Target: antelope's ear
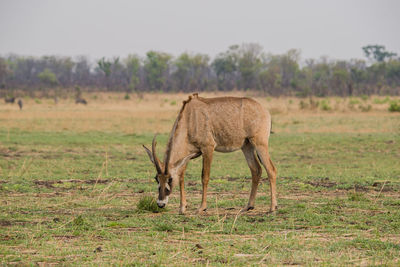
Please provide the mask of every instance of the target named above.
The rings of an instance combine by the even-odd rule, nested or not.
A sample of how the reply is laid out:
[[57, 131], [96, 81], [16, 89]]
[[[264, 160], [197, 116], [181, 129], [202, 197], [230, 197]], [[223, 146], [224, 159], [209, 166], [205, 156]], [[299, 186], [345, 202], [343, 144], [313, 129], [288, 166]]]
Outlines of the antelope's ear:
[[151, 151], [146, 147], [147, 146], [142, 145], [143, 147], [146, 151], [152, 163], [154, 164], [154, 158]]
[[189, 155], [178, 161], [175, 166], [178, 170], [179, 169], [184, 166], [184, 165], [188, 163], [189, 160], [196, 158], [202, 154], [200, 153], [193, 153]]

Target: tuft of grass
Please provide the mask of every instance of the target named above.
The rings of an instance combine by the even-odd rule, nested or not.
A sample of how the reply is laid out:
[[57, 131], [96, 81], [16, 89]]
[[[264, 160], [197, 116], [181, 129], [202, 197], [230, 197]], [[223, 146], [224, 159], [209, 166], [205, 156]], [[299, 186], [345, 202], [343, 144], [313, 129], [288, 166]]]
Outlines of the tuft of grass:
[[396, 102], [391, 102], [389, 107], [388, 110], [388, 111], [393, 112], [400, 112], [400, 104]]
[[354, 99], [350, 98], [349, 103], [350, 106], [356, 105], [361, 103], [360, 102], [358, 99]]
[[359, 109], [363, 112], [368, 112], [372, 110], [372, 106], [370, 105], [359, 105]]
[[330, 111], [332, 109], [330, 105], [329, 106], [329, 102], [324, 99], [325, 100], [322, 100], [320, 104], [321, 110], [326, 111]]
[[389, 97], [385, 97], [384, 99], [379, 98], [375, 98], [373, 101], [374, 104], [385, 104], [389, 102], [390, 100], [390, 98]]
[[125, 100], [129, 100], [130, 99], [130, 95], [129, 94], [125, 94], [124, 99]]
[[300, 109], [307, 109], [309, 106], [309, 104], [302, 100], [299, 102], [299, 105]]
[[35, 99], [35, 103], [38, 104], [42, 104], [42, 101], [40, 99], [36, 98]]
[[176, 230], [174, 225], [169, 222], [159, 222], [155, 224], [154, 229], [154, 230], [162, 232], [173, 232], [171, 231]]
[[150, 212], [157, 213], [162, 212], [166, 210], [165, 208], [159, 208], [154, 198], [150, 196], [143, 196], [139, 201], [136, 208], [137, 212]]
[[357, 192], [349, 192], [348, 195], [348, 200], [357, 202], [366, 200], [366, 198], [364, 194], [365, 193]]
[[360, 97], [363, 101], [367, 101], [369, 98], [369, 96], [367, 95], [361, 95]]
[[85, 223], [85, 221], [81, 215], [78, 216], [72, 221], [72, 225], [77, 226], [83, 226]]

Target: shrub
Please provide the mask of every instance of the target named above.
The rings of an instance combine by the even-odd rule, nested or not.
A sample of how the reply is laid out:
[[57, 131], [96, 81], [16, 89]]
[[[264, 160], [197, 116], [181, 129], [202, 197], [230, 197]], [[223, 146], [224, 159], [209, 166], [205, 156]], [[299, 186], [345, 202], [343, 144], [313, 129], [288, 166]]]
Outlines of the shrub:
[[389, 105], [388, 111], [393, 112], [400, 112], [400, 104], [396, 102], [394, 102], [390, 103], [390, 107]]
[[384, 104], [389, 102], [390, 100], [390, 98], [388, 97], [383, 98], [385, 99], [375, 98], [373, 101], [373, 103], [376, 104]]
[[320, 104], [319, 101], [312, 100], [314, 99], [310, 97], [309, 101], [310, 103], [310, 107], [311, 109], [315, 109], [318, 108], [319, 104]]
[[129, 100], [130, 98], [129, 94], [126, 94], [124, 97], [125, 100]]
[[331, 110], [332, 108], [330, 106], [328, 101], [324, 100], [322, 100], [320, 106], [322, 110], [327, 111]]
[[301, 110], [302, 109], [307, 109], [309, 107], [308, 103], [307, 103], [302, 100], [301, 100], [299, 104]]
[[360, 104], [360, 101], [357, 99], [350, 99], [349, 101], [349, 105], [353, 105]]
[[367, 96], [369, 95], [361, 95], [360, 97], [363, 101], [367, 101], [369, 97]]
[[364, 105], [366, 106], [362, 105], [359, 105], [359, 109], [363, 112], [369, 112], [372, 108], [372, 106], [370, 105]]

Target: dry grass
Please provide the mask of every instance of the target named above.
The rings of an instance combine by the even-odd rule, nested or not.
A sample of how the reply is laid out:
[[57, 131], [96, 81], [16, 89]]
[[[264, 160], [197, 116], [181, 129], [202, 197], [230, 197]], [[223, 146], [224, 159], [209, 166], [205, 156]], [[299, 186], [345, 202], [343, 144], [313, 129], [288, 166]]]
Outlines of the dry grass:
[[[17, 105], [0, 104], [0, 117], [1, 125], [11, 129], [15, 128], [26, 131], [71, 131], [75, 132], [106, 131], [138, 134], [152, 132], [168, 133], [183, 100], [187, 99], [188, 94], [184, 93], [174, 94], [145, 94], [140, 98], [133, 94], [129, 100], [124, 100], [124, 93], [91, 93], [84, 96], [89, 102], [88, 106], [74, 104], [73, 99], [61, 99], [57, 105], [50, 99], [24, 99], [24, 109], [20, 112]], [[394, 132], [399, 130], [398, 114], [387, 112], [387, 103], [375, 104], [376, 100], [385, 98], [373, 97], [368, 99], [354, 98], [327, 98], [321, 99], [315, 98], [311, 101], [320, 102], [319, 107], [312, 107], [309, 99], [303, 99], [287, 97], [274, 98], [254, 96], [244, 92], [232, 92], [228, 95], [241, 96], [250, 96], [255, 98], [269, 110], [273, 116], [274, 131], [283, 132], [315, 133], [322, 132], [352, 133], [357, 132]], [[222, 96], [222, 93], [201, 93], [201, 96], [209, 97]]]

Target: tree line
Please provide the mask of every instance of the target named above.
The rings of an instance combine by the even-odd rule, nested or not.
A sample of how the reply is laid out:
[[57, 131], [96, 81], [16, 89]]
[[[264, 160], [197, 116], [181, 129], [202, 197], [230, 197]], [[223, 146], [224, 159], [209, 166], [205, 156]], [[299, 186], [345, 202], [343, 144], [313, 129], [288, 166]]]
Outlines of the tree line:
[[21, 90], [26, 92], [56, 90], [78, 87], [87, 90], [123, 91], [130, 92], [172, 92], [254, 90], [268, 95], [327, 96], [331, 95], [342, 96], [380, 94], [400, 95], [400, 59], [396, 53], [387, 51], [383, 45], [370, 45], [362, 47], [366, 59], [332, 60], [327, 58], [300, 60], [300, 51], [295, 49], [290, 50], [283, 54], [276, 55], [264, 52], [262, 46], [255, 44], [232, 45], [225, 51], [218, 54], [213, 60], [206, 54], [194, 53], [183, 53], [176, 57], [164, 52], [150, 51], [143, 57], [136, 55], [130, 55], [125, 58], [101, 58], [93, 64], [85, 55], [74, 59], [70, 57], [44, 56], [39, 58], [11, 55], [0, 57], [0, 89], [10, 94], [15, 90]]

